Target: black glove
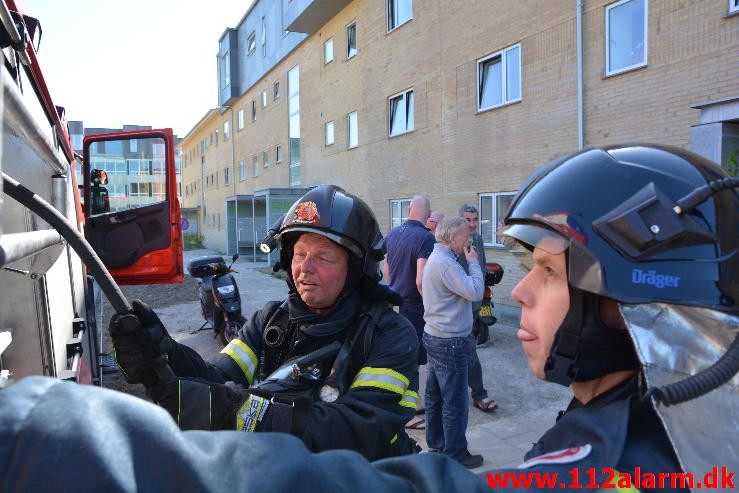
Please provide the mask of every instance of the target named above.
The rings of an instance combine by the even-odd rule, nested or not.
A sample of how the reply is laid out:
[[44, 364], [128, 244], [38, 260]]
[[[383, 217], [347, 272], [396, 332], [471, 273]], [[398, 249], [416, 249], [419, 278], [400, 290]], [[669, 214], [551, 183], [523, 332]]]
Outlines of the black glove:
[[225, 384], [215, 384], [196, 379], [178, 378], [171, 382], [147, 388], [148, 395], [171, 414], [181, 429], [220, 430], [237, 430], [250, 432], [275, 431], [297, 434], [303, 430], [312, 402], [310, 397], [298, 395], [278, 394], [262, 389], [237, 389]]
[[109, 326], [109, 330], [115, 350], [116, 361], [128, 383], [141, 383], [148, 387], [155, 385], [161, 381], [156, 372], [167, 364], [167, 353], [173, 348], [174, 343], [156, 314], [152, 309], [139, 300], [133, 300], [131, 313], [121, 315], [117, 314], [112, 317]]

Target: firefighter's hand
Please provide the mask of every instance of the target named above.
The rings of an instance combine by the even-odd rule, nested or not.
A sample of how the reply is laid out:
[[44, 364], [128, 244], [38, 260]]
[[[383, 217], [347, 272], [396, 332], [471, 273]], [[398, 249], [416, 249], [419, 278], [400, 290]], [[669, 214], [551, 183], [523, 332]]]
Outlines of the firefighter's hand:
[[132, 313], [120, 315], [116, 314], [111, 318], [109, 330], [115, 350], [116, 361], [126, 379], [130, 383], [141, 383], [148, 387], [155, 385], [160, 381], [156, 370], [166, 364], [168, 351], [173, 348], [173, 342], [157, 315], [151, 308], [139, 300], [133, 300], [132, 305]]

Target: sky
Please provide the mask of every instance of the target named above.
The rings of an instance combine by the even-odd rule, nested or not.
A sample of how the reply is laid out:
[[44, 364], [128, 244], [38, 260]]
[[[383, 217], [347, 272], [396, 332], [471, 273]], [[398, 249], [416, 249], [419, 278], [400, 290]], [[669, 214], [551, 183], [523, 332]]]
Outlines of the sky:
[[249, 8], [253, 0], [17, 0], [18, 4], [24, 3], [28, 14], [40, 20], [43, 33], [38, 54], [39, 62], [55, 105], [66, 107], [67, 120], [83, 120], [85, 127], [120, 128], [125, 124], [148, 125], [157, 128], [172, 127], [176, 135], [183, 138], [208, 110], [217, 106], [217, 80], [216, 59], [219, 39], [227, 27], [235, 27]]

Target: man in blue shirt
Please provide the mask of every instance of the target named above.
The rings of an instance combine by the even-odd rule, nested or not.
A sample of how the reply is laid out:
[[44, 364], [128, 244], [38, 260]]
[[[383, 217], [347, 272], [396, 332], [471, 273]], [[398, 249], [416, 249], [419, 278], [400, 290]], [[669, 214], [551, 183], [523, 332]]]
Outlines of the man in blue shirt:
[[[414, 327], [419, 338], [418, 361], [419, 367], [426, 364], [426, 351], [420, 343], [424, 328], [422, 290], [422, 275], [425, 264], [434, 247], [435, 237], [426, 229], [425, 224], [429, 217], [431, 208], [429, 198], [419, 195], [412, 199], [409, 207], [408, 218], [404, 223], [390, 230], [385, 238], [386, 252], [384, 270], [385, 277], [391, 288], [403, 298], [403, 303], [398, 312], [408, 319]], [[414, 418], [407, 426], [413, 429], [425, 429], [424, 421], [420, 418]], [[422, 397], [423, 393], [420, 388], [417, 406], [417, 414], [423, 412], [424, 407]], [[424, 369], [419, 368], [419, 376], [425, 374]], [[419, 384], [423, 386], [425, 379], [421, 378]]]

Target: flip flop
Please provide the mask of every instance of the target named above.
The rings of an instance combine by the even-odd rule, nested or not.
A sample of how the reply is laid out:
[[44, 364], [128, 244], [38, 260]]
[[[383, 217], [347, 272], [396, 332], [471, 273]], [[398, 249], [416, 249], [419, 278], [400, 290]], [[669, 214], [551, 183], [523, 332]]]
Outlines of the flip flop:
[[405, 425], [406, 430], [407, 429], [416, 430], [424, 430], [426, 429], [425, 418], [416, 417], [412, 419]]
[[498, 406], [493, 399], [485, 398], [484, 399], [473, 402], [473, 407], [477, 408], [486, 413], [493, 412]]

